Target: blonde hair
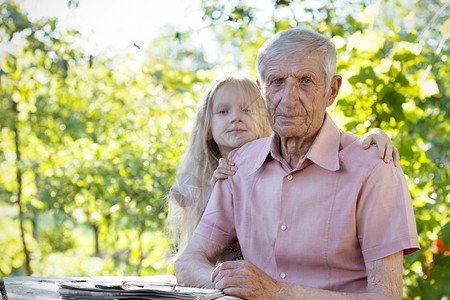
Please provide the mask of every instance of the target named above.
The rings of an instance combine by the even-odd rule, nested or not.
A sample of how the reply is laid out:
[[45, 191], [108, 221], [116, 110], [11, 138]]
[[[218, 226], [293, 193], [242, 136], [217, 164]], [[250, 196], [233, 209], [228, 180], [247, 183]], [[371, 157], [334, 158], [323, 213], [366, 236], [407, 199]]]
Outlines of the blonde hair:
[[336, 48], [329, 37], [325, 36], [305, 27], [296, 27], [279, 32], [267, 40], [260, 48], [257, 55], [257, 68], [258, 78], [262, 84], [265, 82], [265, 67], [268, 62], [281, 56], [286, 56], [296, 52], [301, 52], [316, 51], [323, 55], [323, 69], [325, 73], [325, 80], [327, 88], [332, 78], [336, 73], [337, 59], [337, 52]]
[[183, 194], [186, 199], [181, 203], [174, 196], [172, 191], [168, 196], [169, 208], [167, 221], [171, 238], [174, 245], [174, 251], [180, 253], [186, 246], [200, 220], [211, 193], [209, 183], [221, 157], [218, 145], [212, 138], [211, 127], [213, 102], [218, 89], [227, 87], [239, 89], [245, 97], [256, 104], [257, 108], [255, 119], [259, 128], [258, 138], [270, 136], [271, 130], [266, 113], [265, 104], [258, 87], [255, 82], [245, 77], [237, 75], [227, 75], [218, 78], [211, 82], [208, 87], [197, 107], [197, 111], [187, 149], [181, 159], [177, 172], [177, 180], [174, 186], [183, 186]]

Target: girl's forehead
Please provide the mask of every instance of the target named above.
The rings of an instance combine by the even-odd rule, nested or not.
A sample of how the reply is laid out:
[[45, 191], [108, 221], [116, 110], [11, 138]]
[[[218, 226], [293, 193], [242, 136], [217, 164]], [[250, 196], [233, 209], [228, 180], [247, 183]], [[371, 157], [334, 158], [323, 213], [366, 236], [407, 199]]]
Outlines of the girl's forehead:
[[250, 105], [258, 101], [258, 95], [260, 94], [249, 88], [245, 88], [242, 86], [237, 84], [233, 84], [229, 83], [231, 84], [226, 84], [219, 87], [216, 91], [213, 101], [213, 105], [226, 104], [235, 104]]

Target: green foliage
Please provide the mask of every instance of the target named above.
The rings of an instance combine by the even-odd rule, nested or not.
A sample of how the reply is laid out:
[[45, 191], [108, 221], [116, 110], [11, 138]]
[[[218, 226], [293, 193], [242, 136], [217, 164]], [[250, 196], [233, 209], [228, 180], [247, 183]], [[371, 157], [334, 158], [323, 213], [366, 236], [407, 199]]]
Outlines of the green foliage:
[[75, 246], [75, 242], [74, 238], [71, 234], [72, 230], [68, 226], [67, 223], [57, 224], [44, 229], [39, 232], [39, 241], [42, 245], [40, 248], [43, 254], [50, 254], [54, 252], [64, 252], [74, 248]]
[[[24, 246], [30, 253], [33, 275], [144, 275], [168, 272], [166, 239], [163, 229], [166, 212], [164, 197], [172, 183], [178, 160], [185, 148], [191, 122], [195, 114], [194, 108], [208, 82], [219, 72], [240, 72], [256, 77], [255, 64], [257, 49], [274, 32], [301, 24], [329, 34], [339, 50], [338, 72], [344, 79], [339, 99], [330, 113], [347, 130], [361, 135], [373, 127], [379, 127], [389, 133], [401, 155], [401, 163], [407, 177], [414, 205], [422, 250], [404, 258], [405, 299], [439, 299], [448, 296], [450, 230], [449, 189], [448, 117], [450, 102], [448, 48], [447, 40], [450, 35], [448, 4], [437, 0], [417, 1], [407, 7], [400, 1], [336, 1], [321, 5], [313, 1], [273, 1], [272, 12], [264, 17], [247, 1], [202, 0], [203, 19], [210, 25], [202, 31], [212, 37], [207, 50], [195, 39], [199, 36], [187, 28], [183, 33], [170, 27], [143, 50], [132, 49], [114, 54], [105, 52], [95, 56], [87, 55], [79, 45], [83, 38], [79, 33], [59, 30], [56, 19], [43, 19], [31, 22], [13, 1], [0, 1], [0, 225], [0, 273], [20, 275], [25, 273], [27, 261]], [[79, 1], [69, 1], [68, 5], [77, 8]]]
[[[170, 56], [163, 51], [169, 44], [162, 38], [148, 47], [148, 54], [131, 51], [112, 56], [101, 54], [95, 57], [87, 56], [78, 45], [81, 37], [77, 32], [61, 32], [56, 26], [55, 20], [28, 21], [27, 15], [10, 1], [0, 7], [2, 21], [0, 30], [3, 41], [11, 41], [2, 53], [0, 109], [1, 140], [0, 147], [0, 202], [22, 212], [20, 219], [16, 221], [17, 212], [2, 215], [5, 219], [6, 234], [0, 241], [6, 251], [1, 256], [0, 270], [6, 274], [23, 274], [28, 262], [22, 251], [27, 248], [32, 254], [31, 270], [36, 274], [56, 274], [57, 268], [48, 267], [47, 261], [76, 253], [78, 261], [94, 255], [103, 261], [102, 273], [152, 274], [167, 269], [167, 263], [157, 263], [162, 259], [166, 238], [161, 234], [166, 214], [164, 198], [173, 180], [178, 158], [186, 146], [186, 136], [202, 86], [212, 78], [212, 72], [202, 70], [209, 67], [198, 50], [172, 44]], [[80, 236], [73, 235], [75, 228], [81, 228]], [[87, 247], [90, 251], [79, 251]], [[79, 272], [90, 271], [82, 268]]]

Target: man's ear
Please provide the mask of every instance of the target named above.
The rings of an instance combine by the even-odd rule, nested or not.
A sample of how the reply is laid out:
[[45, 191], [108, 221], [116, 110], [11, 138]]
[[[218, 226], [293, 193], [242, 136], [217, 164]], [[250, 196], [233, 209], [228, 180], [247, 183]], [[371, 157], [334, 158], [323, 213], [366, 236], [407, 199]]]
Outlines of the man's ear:
[[342, 77], [339, 75], [334, 75], [330, 83], [330, 88], [327, 97], [327, 107], [331, 106], [333, 104], [337, 97], [342, 83]]
[[261, 84], [259, 80], [257, 79], [256, 78], [257, 87], [258, 85], [259, 90], [261, 90]]

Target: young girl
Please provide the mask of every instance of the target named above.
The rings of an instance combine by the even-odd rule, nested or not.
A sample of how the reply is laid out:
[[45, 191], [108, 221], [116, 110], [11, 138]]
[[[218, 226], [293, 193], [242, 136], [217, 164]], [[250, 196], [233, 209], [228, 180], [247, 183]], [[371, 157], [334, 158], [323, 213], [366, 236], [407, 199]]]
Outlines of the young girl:
[[[225, 161], [229, 152], [247, 143], [256, 139], [269, 136], [271, 132], [270, 124], [266, 115], [265, 103], [255, 82], [245, 77], [230, 75], [218, 78], [210, 84], [199, 104], [187, 150], [181, 159], [178, 169], [176, 183], [172, 186], [169, 196], [169, 204], [168, 221], [170, 233], [174, 243], [176, 252], [181, 253], [186, 246], [200, 220], [214, 185], [216, 181], [234, 175], [236, 168], [233, 163]], [[368, 148], [373, 141], [380, 147], [380, 156], [388, 163], [393, 155], [394, 163], [399, 157], [388, 136], [381, 129], [375, 129], [368, 133], [363, 143], [363, 148]], [[221, 261], [238, 259], [243, 258], [237, 243], [227, 249], [226, 253], [222, 254]]]

